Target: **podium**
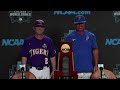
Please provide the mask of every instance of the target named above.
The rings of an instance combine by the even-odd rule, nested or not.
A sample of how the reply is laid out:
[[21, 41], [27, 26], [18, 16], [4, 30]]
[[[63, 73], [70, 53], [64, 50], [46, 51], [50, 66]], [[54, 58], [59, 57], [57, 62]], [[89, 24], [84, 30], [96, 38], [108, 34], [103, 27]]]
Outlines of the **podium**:
[[59, 47], [58, 58], [58, 62], [57, 69], [54, 73], [54, 79], [78, 79], [77, 71], [76, 73], [74, 70], [74, 62], [72, 48], [72, 44], [69, 42], [60, 42]]

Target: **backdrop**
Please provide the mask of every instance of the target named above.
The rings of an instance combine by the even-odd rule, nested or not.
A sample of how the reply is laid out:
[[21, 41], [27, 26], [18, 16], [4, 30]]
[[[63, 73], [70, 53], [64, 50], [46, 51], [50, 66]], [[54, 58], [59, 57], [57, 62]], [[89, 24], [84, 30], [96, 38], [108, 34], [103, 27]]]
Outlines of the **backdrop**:
[[45, 34], [53, 39], [57, 51], [58, 53], [58, 45], [61, 40], [69, 31], [74, 29], [73, 26], [73, 20], [75, 15], [81, 14], [85, 15], [87, 21], [86, 24], [86, 29], [92, 32], [96, 35], [97, 41], [99, 48], [100, 53], [98, 54], [100, 55], [99, 59], [99, 63], [103, 63], [105, 68], [110, 70], [118, 74], [119, 73], [120, 55], [120, 46], [119, 48], [120, 40], [120, 11], [0, 11], [0, 58], [0, 78], [3, 79], [9, 78], [9, 69], [10, 69], [12, 65], [14, 65], [20, 60], [19, 53], [20, 48], [24, 41], [24, 37], [25, 38], [34, 34], [33, 27], [33, 22], [37, 19], [42, 19], [45, 21], [46, 27]]

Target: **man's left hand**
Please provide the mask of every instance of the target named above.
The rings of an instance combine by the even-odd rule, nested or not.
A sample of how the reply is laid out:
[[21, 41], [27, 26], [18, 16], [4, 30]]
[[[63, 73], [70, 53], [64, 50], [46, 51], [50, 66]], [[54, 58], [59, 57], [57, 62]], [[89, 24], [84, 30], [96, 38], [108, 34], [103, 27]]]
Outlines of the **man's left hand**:
[[93, 71], [94, 72], [96, 72], [98, 70], [98, 66], [94, 66]]
[[54, 69], [51, 73], [51, 78], [54, 79]]

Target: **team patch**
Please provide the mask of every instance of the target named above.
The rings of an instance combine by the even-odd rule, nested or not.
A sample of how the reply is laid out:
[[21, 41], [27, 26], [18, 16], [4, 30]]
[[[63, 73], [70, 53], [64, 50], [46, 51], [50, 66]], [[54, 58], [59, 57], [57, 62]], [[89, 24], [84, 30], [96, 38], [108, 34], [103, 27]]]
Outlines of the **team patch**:
[[46, 49], [47, 47], [48, 46], [44, 43], [42, 46], [42, 48]]
[[89, 40], [89, 36], [86, 36], [86, 40]]

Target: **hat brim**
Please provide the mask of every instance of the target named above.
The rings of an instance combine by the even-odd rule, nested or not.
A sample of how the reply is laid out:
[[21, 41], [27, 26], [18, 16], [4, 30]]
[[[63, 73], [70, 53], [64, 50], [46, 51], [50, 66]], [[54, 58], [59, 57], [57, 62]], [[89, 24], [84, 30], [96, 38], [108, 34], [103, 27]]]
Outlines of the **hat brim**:
[[45, 27], [45, 25], [40, 25], [42, 24], [38, 25], [34, 25], [34, 27]]
[[74, 22], [74, 24], [82, 24], [87, 22], [85, 21], [81, 22]]

